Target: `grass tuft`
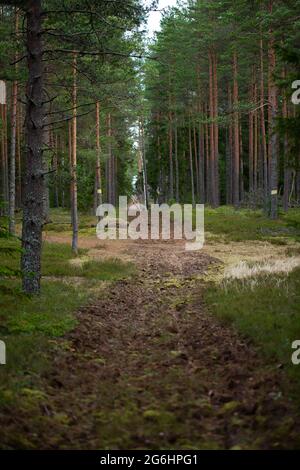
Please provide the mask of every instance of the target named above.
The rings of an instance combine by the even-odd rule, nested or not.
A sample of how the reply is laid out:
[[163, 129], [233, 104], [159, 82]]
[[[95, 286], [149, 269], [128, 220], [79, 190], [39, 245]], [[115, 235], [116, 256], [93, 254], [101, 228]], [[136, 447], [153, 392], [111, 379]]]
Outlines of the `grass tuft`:
[[264, 275], [242, 279], [234, 279], [226, 282], [222, 285], [209, 287], [206, 292], [206, 301], [211, 311], [221, 319], [232, 324], [238, 331], [252, 340], [268, 358], [283, 365], [292, 377], [299, 394], [300, 380], [300, 368], [292, 364], [291, 357], [293, 352], [292, 347], [292, 342], [300, 338], [300, 267], [286, 275], [280, 274]]

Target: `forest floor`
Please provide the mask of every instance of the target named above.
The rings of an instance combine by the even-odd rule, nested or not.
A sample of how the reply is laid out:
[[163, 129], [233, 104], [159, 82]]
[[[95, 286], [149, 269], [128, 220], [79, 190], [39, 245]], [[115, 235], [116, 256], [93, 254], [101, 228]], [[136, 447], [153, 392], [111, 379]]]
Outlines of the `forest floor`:
[[[1, 448], [86, 449], [255, 449], [300, 448], [299, 431], [300, 420], [296, 404], [291, 398], [288, 374], [276, 358], [269, 359], [259, 348], [251, 336], [214, 315], [214, 303], [221, 294], [218, 290], [226, 270], [242, 261], [260, 262], [272, 258], [287, 259], [286, 249], [298, 254], [299, 245], [272, 244], [263, 240], [238, 242], [211, 237], [204, 250], [197, 252], [186, 252], [181, 241], [100, 241], [88, 230], [80, 239], [80, 246], [84, 253], [68, 263], [78, 265], [93, 262], [117, 259], [124, 264], [134, 265], [135, 269], [122, 279], [100, 283], [90, 300], [76, 311], [76, 324], [63, 337], [50, 340], [55, 345], [48, 353], [47, 367], [36, 377], [31, 379], [31, 385], [18, 391], [23, 399], [3, 403], [0, 412], [2, 434]], [[49, 231], [44, 235], [47, 242], [56, 246], [70, 241], [68, 233]], [[80, 276], [62, 280], [71, 283], [79, 290], [84, 280]]]

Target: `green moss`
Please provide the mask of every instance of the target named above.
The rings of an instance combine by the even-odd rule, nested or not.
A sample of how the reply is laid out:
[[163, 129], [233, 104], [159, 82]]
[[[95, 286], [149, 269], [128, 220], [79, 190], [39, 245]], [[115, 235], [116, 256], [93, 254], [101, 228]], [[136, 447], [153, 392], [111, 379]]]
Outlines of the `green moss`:
[[[11, 291], [1, 295], [0, 300], [1, 320], [0, 331], [10, 335], [41, 333], [50, 336], [60, 336], [75, 326], [75, 321], [72, 312], [87, 299], [87, 294], [84, 290], [80, 291], [69, 285], [65, 285], [57, 282], [43, 282], [40, 296], [36, 296], [30, 297], [22, 293], [17, 282], [5, 281], [11, 288], [14, 287]], [[17, 296], [14, 295], [17, 291]]]
[[300, 241], [300, 213], [299, 209], [292, 209], [286, 214], [282, 212], [277, 220], [273, 221], [266, 217], [261, 211], [246, 209], [236, 210], [230, 206], [223, 206], [217, 209], [205, 208], [205, 231], [210, 234], [210, 239], [216, 240], [220, 239], [225, 242], [232, 241], [240, 242], [250, 240], [257, 240], [268, 241], [277, 244], [287, 244], [288, 240], [295, 241]]
[[[134, 274], [135, 270], [133, 263], [125, 263], [117, 259], [108, 259], [103, 261], [91, 260], [86, 259], [87, 250], [79, 250], [78, 256], [74, 256], [70, 246], [66, 244], [54, 243], [49, 243], [45, 242], [43, 245], [42, 260], [42, 276], [67, 277], [82, 277], [88, 279], [104, 280], [111, 281], [125, 278]], [[15, 270], [19, 269], [20, 261], [20, 251], [14, 252], [10, 255], [3, 256], [1, 262], [6, 265]], [[9, 245], [20, 248], [20, 242], [16, 241], [8, 241]], [[0, 240], [0, 245], [7, 244], [7, 241]]]

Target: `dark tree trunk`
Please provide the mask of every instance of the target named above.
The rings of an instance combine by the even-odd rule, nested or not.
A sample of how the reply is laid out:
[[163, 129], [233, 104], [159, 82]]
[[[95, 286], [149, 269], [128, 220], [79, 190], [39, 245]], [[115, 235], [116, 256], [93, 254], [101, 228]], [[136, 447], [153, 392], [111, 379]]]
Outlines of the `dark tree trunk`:
[[27, 3], [27, 10], [26, 14], [27, 22], [27, 41], [28, 72], [26, 118], [26, 147], [27, 151], [26, 160], [26, 166], [24, 184], [24, 202], [23, 215], [22, 246], [23, 250], [21, 260], [21, 267], [23, 279], [23, 290], [29, 294], [38, 294], [40, 290], [41, 268], [42, 231], [43, 215], [43, 156], [42, 152], [43, 142], [43, 128], [44, 116], [43, 93], [43, 62], [42, 58], [43, 54], [41, 28], [42, 30], [42, 17], [41, 0], [29, 0]]

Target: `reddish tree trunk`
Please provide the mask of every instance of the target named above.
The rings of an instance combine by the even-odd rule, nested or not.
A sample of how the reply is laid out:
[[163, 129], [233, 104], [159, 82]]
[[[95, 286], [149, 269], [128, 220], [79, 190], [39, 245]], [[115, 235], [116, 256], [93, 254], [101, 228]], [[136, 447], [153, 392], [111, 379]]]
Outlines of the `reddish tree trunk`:
[[72, 249], [75, 254], [79, 253], [78, 252], [78, 218], [77, 185], [77, 108], [76, 110], [77, 104], [77, 57], [74, 52], [73, 63], [73, 80], [72, 103], [73, 107], [72, 130], [72, 142], [71, 165], [71, 203], [72, 235]]

